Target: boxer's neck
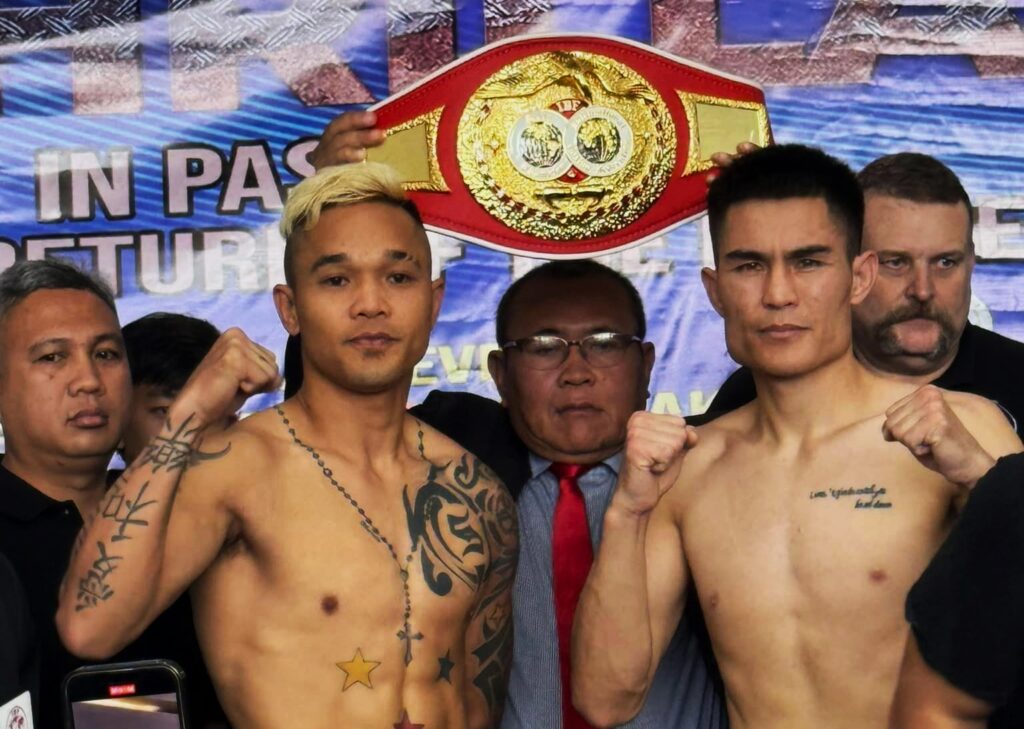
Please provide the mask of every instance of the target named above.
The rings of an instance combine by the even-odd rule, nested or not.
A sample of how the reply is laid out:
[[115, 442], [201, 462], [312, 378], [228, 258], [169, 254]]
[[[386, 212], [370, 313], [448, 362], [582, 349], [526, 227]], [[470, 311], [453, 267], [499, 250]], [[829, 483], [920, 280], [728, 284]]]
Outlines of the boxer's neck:
[[851, 350], [837, 359], [804, 374], [790, 377], [775, 377], [762, 373], [754, 373], [757, 390], [757, 404], [759, 417], [766, 432], [775, 440], [804, 439], [824, 435], [846, 424], [863, 412], [865, 385], [873, 376], [854, 357]]

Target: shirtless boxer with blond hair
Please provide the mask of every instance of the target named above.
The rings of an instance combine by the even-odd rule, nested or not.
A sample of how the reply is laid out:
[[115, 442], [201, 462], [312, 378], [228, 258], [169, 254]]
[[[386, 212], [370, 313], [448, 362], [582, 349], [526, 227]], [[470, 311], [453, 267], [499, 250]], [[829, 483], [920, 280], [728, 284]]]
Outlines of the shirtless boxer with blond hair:
[[903, 610], [906, 594], [950, 528], [957, 508], [996, 457], [1022, 448], [1001, 410], [983, 398], [909, 384], [872, 373], [852, 357], [850, 309], [870, 290], [878, 266], [874, 252], [858, 254], [864, 203], [853, 173], [840, 162], [806, 147], [782, 146], [758, 151], [735, 161], [711, 186], [708, 205], [717, 268], [702, 271], [712, 305], [723, 316], [729, 353], [753, 372], [759, 397], [751, 403], [696, 430], [676, 417], [637, 413], [629, 424], [624, 468], [604, 522], [603, 540], [577, 612], [573, 659], [575, 704], [599, 727], [622, 723], [641, 705], [655, 667], [681, 613], [688, 583], [695, 585], [724, 681], [733, 729], [867, 729], [886, 726], [907, 633]]
[[515, 509], [502, 484], [475, 457], [405, 412], [413, 368], [423, 355], [441, 303], [443, 282], [431, 280], [429, 245], [418, 214], [386, 167], [362, 165], [324, 169], [293, 189], [283, 214], [286, 284], [274, 287], [274, 299], [281, 321], [290, 334], [302, 333], [304, 384], [294, 397], [218, 433], [214, 428], [249, 395], [279, 386], [274, 355], [233, 329], [223, 335], [176, 398], [163, 429], [112, 488], [84, 533], [63, 584], [58, 622], [64, 642], [82, 656], [102, 659], [129, 641], [190, 584], [200, 642], [226, 712], [238, 729], [280, 727], [373, 729], [494, 727], [500, 715], [511, 647], [510, 594], [518, 547]]

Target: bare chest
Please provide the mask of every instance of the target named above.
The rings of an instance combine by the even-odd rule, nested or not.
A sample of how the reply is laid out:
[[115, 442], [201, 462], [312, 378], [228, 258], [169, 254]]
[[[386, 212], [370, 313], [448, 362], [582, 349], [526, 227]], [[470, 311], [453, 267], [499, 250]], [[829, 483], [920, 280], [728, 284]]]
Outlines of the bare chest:
[[748, 598], [755, 593], [759, 609], [794, 615], [804, 611], [819, 615], [884, 606], [898, 612], [903, 595], [922, 570], [949, 527], [953, 486], [923, 467], [899, 445], [886, 443], [880, 437], [857, 444], [844, 444], [818, 449], [812, 454], [785, 458], [739, 449], [707, 469], [700, 487], [690, 490], [684, 506], [683, 533], [688, 561], [702, 599], [711, 610], [731, 608], [741, 614], [753, 604]]
[[[324, 631], [395, 636], [409, 659], [417, 641], [456, 631], [465, 624], [496, 558], [488, 530], [496, 518], [494, 484], [475, 472], [472, 460], [434, 464], [425, 462], [407, 470], [400, 481], [380, 489], [315, 461], [295, 458], [273, 483], [261, 484], [236, 505], [242, 535], [236, 544], [227, 547], [208, 575], [220, 612], [251, 614], [264, 611], [260, 626], [277, 626], [282, 632], [324, 636]], [[273, 602], [260, 598], [272, 594]], [[272, 633], [276, 627], [260, 627]]]

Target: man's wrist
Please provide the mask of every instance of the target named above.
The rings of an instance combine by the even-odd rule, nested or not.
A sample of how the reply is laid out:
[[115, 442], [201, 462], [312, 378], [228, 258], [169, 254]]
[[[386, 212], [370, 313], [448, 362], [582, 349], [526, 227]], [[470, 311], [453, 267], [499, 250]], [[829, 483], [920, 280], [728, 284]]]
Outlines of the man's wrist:
[[165, 430], [176, 434], [180, 437], [186, 435], [197, 435], [211, 424], [206, 417], [203, 410], [186, 401], [178, 400], [169, 407], [165, 424]]
[[973, 490], [979, 480], [987, 474], [997, 461], [984, 450], [979, 450], [972, 461], [972, 465], [969, 471], [961, 485], [965, 487], [969, 490]]
[[617, 492], [610, 502], [605, 515], [606, 521], [626, 525], [645, 525], [649, 518], [654, 508], [642, 508]]

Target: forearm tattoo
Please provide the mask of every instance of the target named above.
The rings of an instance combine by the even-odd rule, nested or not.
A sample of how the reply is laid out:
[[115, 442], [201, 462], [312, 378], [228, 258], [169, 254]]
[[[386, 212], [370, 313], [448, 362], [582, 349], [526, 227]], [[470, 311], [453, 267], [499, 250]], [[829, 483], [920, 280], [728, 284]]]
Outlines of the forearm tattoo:
[[[162, 468], [172, 471], [182, 471], [202, 461], [216, 459], [226, 455], [230, 449], [230, 442], [221, 451], [207, 453], [201, 451], [197, 442], [198, 427], [191, 427], [195, 415], [191, 414], [175, 429], [167, 435], [161, 434], [154, 437], [146, 447], [135, 465], [140, 466], [151, 465], [154, 475]], [[168, 420], [164, 429], [170, 431], [172, 427]]]
[[165, 433], [155, 437], [136, 461], [111, 485], [101, 501], [96, 513], [83, 527], [72, 551], [72, 562], [85, 541], [88, 533], [97, 518], [116, 524], [116, 531], [109, 537], [109, 543], [97, 541], [98, 556], [84, 575], [79, 578], [75, 611], [94, 607], [114, 596], [115, 592], [107, 580], [125, 557], [110, 551], [115, 544], [132, 539], [133, 534], [150, 526], [150, 521], [144, 517], [144, 512], [160, 501], [155, 498], [146, 499], [151, 481], [143, 482], [134, 497], [125, 492], [126, 477], [147, 466], [153, 476], [165, 468], [167, 472], [182, 471], [201, 462], [220, 458], [230, 451], [230, 443], [221, 451], [213, 453], [202, 453], [197, 444], [199, 429], [189, 427], [195, 416], [190, 414], [176, 429], [168, 420], [165, 424]]
[[108, 600], [115, 593], [107, 582], [107, 577], [117, 569], [117, 564], [124, 558], [114, 555], [108, 555], [105, 545], [102, 541], [97, 541], [97, 548], [100, 556], [94, 561], [84, 577], [80, 579], [77, 598], [76, 611], [80, 611], [86, 608], [95, 607], [99, 602]]

